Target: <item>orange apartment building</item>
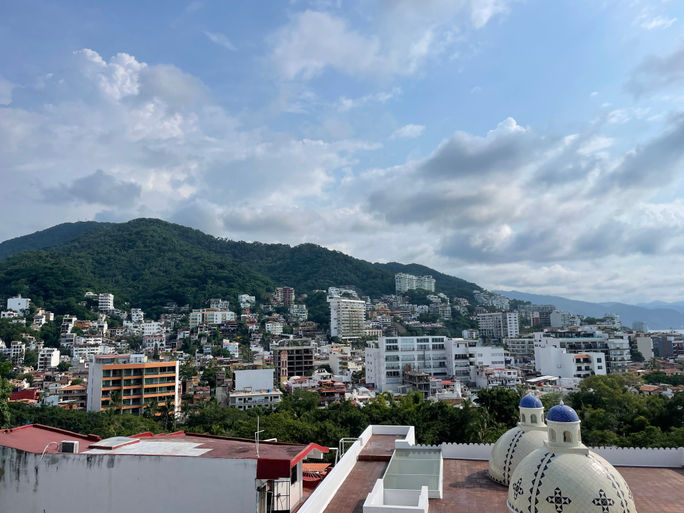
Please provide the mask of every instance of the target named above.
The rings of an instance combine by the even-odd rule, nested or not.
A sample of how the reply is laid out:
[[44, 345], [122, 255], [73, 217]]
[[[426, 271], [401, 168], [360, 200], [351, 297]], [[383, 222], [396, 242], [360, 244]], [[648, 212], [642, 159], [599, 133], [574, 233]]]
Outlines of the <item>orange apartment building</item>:
[[[87, 403], [87, 411], [100, 411], [112, 407], [121, 408], [123, 413], [138, 415], [142, 414], [144, 408], [155, 402], [160, 406], [169, 405], [175, 413], [179, 412], [180, 404], [179, 395], [178, 362], [148, 362], [146, 355], [95, 355], [89, 365]], [[113, 404], [114, 399], [118, 404]]]

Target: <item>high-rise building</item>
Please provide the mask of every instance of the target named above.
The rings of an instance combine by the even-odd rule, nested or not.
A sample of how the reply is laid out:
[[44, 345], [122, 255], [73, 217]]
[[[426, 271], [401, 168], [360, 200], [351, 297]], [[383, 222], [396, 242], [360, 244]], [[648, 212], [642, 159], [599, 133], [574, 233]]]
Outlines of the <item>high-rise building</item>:
[[431, 275], [418, 276], [402, 273], [397, 273], [395, 276], [395, 283], [396, 293], [401, 294], [409, 290], [421, 289], [432, 292], [435, 292], [435, 280]]
[[60, 357], [60, 351], [55, 348], [44, 348], [40, 350], [38, 357], [37, 368], [38, 371], [44, 371], [55, 368], [59, 365]]
[[490, 313], [480, 313], [477, 317], [478, 319], [480, 335], [489, 338], [516, 338], [519, 334], [519, 321], [517, 312], [494, 312]]
[[100, 411], [111, 407], [121, 409], [123, 413], [138, 415], [142, 414], [144, 408], [152, 403], [168, 406], [170, 411], [177, 413], [180, 408], [178, 379], [179, 361], [163, 362], [148, 362], [146, 355], [106, 355], [94, 356], [89, 364], [88, 381], [88, 398], [87, 407], [88, 411]]
[[364, 335], [366, 303], [361, 300], [355, 300], [337, 297], [333, 297], [328, 299], [330, 305], [331, 321], [331, 336], [343, 339], [350, 339], [359, 338]]

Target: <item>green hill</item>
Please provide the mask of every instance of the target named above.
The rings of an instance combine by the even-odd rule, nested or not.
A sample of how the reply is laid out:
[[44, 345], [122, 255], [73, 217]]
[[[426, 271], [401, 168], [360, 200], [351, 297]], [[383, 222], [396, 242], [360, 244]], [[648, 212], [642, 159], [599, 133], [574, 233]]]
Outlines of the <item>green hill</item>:
[[12, 255], [25, 251], [44, 249], [73, 240], [95, 228], [101, 227], [109, 223], [85, 222], [63, 223], [41, 231], [11, 239], [5, 241], [0, 244], [0, 260]]
[[[438, 291], [470, 298], [479, 286], [416, 264], [405, 265], [396, 263], [385, 264], [371, 263], [311, 244], [305, 244], [293, 247], [287, 245], [237, 242], [216, 238], [193, 229], [155, 219], [137, 219], [126, 223], [114, 224], [94, 223], [77, 236], [73, 236], [73, 229], [64, 231], [67, 240], [58, 242], [55, 228], [32, 234], [31, 243], [45, 249], [14, 254], [0, 261], [0, 291], [4, 295], [20, 293], [60, 313], [70, 312], [86, 290], [113, 292], [118, 306], [125, 302], [141, 307], [153, 314], [169, 302], [200, 307], [211, 297], [235, 298], [238, 293], [250, 293], [262, 297], [277, 285], [290, 285], [300, 293], [337, 285], [350, 285], [371, 296], [394, 293], [394, 272], [430, 273], [436, 278]], [[38, 236], [45, 233], [44, 241]], [[21, 246], [15, 242], [14, 249]]]

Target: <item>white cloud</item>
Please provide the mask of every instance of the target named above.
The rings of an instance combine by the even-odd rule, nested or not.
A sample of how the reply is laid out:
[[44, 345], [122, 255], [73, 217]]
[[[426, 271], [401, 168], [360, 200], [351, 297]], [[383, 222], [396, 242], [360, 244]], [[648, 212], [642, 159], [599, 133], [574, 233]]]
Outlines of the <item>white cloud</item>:
[[363, 8], [369, 23], [364, 33], [354, 28], [342, 16], [326, 11], [307, 10], [295, 14], [286, 25], [276, 32], [272, 39], [273, 48], [271, 59], [282, 78], [289, 80], [298, 79], [310, 79], [319, 75], [329, 68], [351, 76], [370, 77], [405, 76], [414, 74], [420, 70], [427, 61], [444, 54], [458, 44], [463, 43], [466, 31], [481, 28], [495, 16], [507, 13], [514, 0], [455, 0], [447, 2], [415, 2], [411, 0], [397, 0], [378, 4], [365, 4]]
[[216, 32], [204, 31], [204, 34], [211, 42], [231, 51], [236, 51], [237, 49], [227, 36], [221, 33]]
[[677, 18], [670, 18], [663, 16], [657, 16], [647, 19], [642, 19], [640, 24], [641, 28], [647, 30], [660, 29], [664, 29], [668, 28], [677, 21]]
[[338, 112], [344, 112], [367, 105], [368, 104], [377, 103], [384, 104], [389, 101], [396, 98], [401, 95], [402, 91], [400, 87], [394, 87], [393, 89], [367, 95], [357, 98], [340, 97], [336, 103]]
[[0, 76], [0, 105], [10, 105], [12, 102], [12, 93], [16, 85]]
[[408, 124], [401, 127], [394, 131], [390, 137], [391, 139], [408, 138], [416, 138], [420, 136], [424, 132], [425, 126], [423, 125], [412, 124]]

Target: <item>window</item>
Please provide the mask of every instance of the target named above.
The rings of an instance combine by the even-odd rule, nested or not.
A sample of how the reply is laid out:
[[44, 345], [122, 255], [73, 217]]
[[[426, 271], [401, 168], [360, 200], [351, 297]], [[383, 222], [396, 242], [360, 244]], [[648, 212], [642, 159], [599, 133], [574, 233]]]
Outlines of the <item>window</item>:
[[524, 413], [522, 414], [521, 415], [522, 423], [526, 423], [526, 417]]
[[563, 441], [567, 443], [573, 442], [572, 441], [572, 436], [570, 432], [568, 431], [564, 431], [563, 436]]
[[549, 433], [550, 439], [553, 443], [554, 442], [556, 441], [556, 435], [555, 430], [551, 429], [550, 431], [549, 429]]
[[537, 424], [537, 418], [536, 414], [532, 414], [531, 417], [531, 423], [533, 424]]

